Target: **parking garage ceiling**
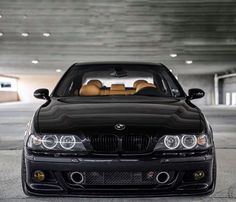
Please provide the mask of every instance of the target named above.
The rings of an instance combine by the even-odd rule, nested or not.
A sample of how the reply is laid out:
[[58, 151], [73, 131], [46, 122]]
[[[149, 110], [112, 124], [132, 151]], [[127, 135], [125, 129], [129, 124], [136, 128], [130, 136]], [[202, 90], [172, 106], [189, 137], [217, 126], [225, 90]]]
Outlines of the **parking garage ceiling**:
[[236, 68], [236, 0], [122, 0], [36, 0], [0, 0], [0, 74], [54, 74], [58, 71], [67, 69], [73, 62], [90, 61], [147, 61], [164, 63], [179, 74], [212, 73]]

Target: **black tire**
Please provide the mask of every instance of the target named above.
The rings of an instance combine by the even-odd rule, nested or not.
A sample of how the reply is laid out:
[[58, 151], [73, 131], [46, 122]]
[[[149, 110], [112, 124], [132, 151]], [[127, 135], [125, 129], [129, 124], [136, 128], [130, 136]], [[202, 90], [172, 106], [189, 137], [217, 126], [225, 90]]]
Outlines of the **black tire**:
[[25, 195], [29, 196], [33, 196], [29, 191], [27, 187], [26, 180], [26, 170], [25, 161], [24, 148], [22, 152], [21, 167], [21, 178], [22, 188]]

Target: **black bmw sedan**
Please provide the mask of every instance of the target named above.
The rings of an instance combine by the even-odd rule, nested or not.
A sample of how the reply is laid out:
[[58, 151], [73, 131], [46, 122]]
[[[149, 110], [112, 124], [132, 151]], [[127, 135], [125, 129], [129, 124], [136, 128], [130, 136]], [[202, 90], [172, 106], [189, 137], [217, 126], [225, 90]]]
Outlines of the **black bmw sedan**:
[[35, 91], [34, 96], [40, 99], [45, 99], [45, 103], [36, 111], [32, 119], [28, 124], [24, 139], [24, 146], [22, 158], [22, 183], [24, 194], [29, 195], [63, 196], [67, 195], [92, 197], [96, 196], [109, 197], [126, 197], [181, 195], [206, 195], [214, 192], [216, 181], [216, 162], [212, 128], [198, 107], [190, 101], [204, 96], [204, 91], [196, 88], [190, 89], [187, 96], [171, 72], [163, 64], [116, 62], [100, 62], [98, 63], [85, 63], [72, 65], [64, 75], [50, 95], [48, 89], [39, 89]]

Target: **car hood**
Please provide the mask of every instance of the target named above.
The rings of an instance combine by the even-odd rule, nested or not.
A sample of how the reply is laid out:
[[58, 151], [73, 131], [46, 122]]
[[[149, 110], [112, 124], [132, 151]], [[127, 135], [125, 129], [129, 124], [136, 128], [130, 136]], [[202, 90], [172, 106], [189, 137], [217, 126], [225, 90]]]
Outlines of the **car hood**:
[[199, 109], [183, 100], [169, 99], [150, 99], [144, 100], [140, 99], [132, 100], [107, 100], [101, 99], [100, 101], [64, 99], [52, 99], [52, 100], [43, 105], [38, 111], [36, 127], [39, 133], [77, 133], [84, 130], [102, 131], [107, 130], [115, 132], [114, 126], [119, 123], [124, 124], [127, 128], [124, 130], [133, 130], [134, 128], [137, 130], [146, 130], [153, 129], [161, 132], [170, 133], [201, 132], [201, 121]]

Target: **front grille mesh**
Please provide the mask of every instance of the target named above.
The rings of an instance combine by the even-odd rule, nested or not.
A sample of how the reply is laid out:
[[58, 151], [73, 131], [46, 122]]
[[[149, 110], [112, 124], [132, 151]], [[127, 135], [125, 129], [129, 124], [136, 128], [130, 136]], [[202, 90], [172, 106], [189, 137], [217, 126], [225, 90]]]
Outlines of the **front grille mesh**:
[[[91, 187], [98, 186], [117, 186], [122, 187], [127, 185], [128, 186], [154, 186], [159, 185], [156, 179], [157, 174], [161, 171], [159, 171], [154, 169], [153, 170], [149, 169], [148, 170], [136, 171], [131, 171], [123, 170], [125, 171], [113, 170], [108, 170], [100, 171], [102, 170], [96, 171], [97, 170], [91, 171], [81, 171], [82, 174], [84, 178], [82, 184], [76, 184], [72, 182], [69, 176], [71, 176], [66, 172], [65, 171], [63, 175], [65, 180], [65, 181], [68, 185], [72, 187], [85, 186]], [[167, 184], [171, 183], [174, 178], [176, 177], [176, 173], [173, 171], [168, 171], [170, 178], [167, 183]]]
[[93, 150], [93, 152], [102, 153], [142, 153], [147, 152], [150, 137], [146, 135], [124, 135], [120, 137], [116, 135], [97, 135], [95, 136], [91, 136], [90, 139]]
[[149, 171], [151, 172], [140, 172], [116, 171], [109, 171], [105, 172], [85, 172], [85, 180], [84, 185], [153, 185], [157, 184], [155, 179], [156, 173], [156, 172]]

